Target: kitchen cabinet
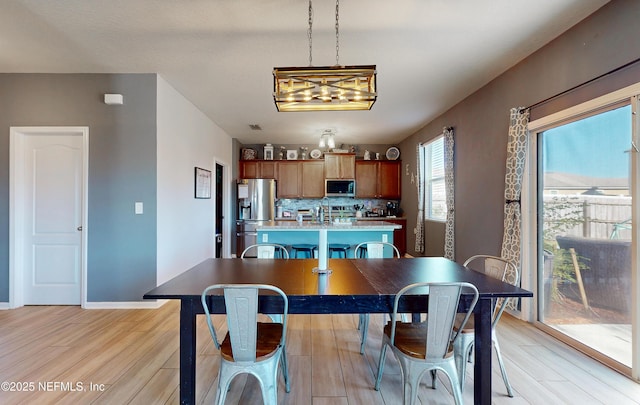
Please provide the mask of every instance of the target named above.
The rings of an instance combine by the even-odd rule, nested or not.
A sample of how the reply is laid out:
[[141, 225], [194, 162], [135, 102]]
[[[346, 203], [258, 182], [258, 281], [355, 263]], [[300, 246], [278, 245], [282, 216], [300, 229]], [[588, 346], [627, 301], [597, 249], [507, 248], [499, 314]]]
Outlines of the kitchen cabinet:
[[323, 198], [325, 193], [324, 186], [324, 162], [320, 161], [307, 161], [301, 162], [302, 170], [301, 195], [304, 198]]
[[324, 175], [325, 179], [354, 179], [355, 175], [355, 154], [351, 153], [326, 153], [324, 163]]
[[277, 167], [277, 186], [276, 186], [278, 198], [320, 198], [324, 197], [324, 161], [279, 161]]
[[301, 173], [300, 168], [300, 163], [296, 161], [280, 161], [277, 168], [276, 187], [278, 198], [299, 198], [300, 196]]
[[356, 198], [368, 198], [397, 199], [401, 198], [401, 161], [359, 161], [355, 163]]
[[406, 219], [381, 218], [384, 221], [389, 222], [403, 226], [401, 229], [395, 229], [393, 238], [394, 244], [398, 249], [400, 253], [401, 257], [405, 255], [406, 251], [406, 230], [407, 228], [406, 223]]
[[276, 178], [277, 170], [277, 166], [278, 162], [274, 161], [254, 160], [248, 160], [244, 161], [239, 161], [239, 178], [247, 179], [256, 178], [268, 178], [266, 179]]

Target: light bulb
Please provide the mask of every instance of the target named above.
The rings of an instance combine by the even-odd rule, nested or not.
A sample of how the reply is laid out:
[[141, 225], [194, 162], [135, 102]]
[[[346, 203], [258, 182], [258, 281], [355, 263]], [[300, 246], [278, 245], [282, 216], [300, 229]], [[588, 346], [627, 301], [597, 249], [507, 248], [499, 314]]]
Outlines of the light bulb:
[[329, 135], [328, 144], [329, 148], [335, 148], [335, 141], [333, 135]]
[[319, 146], [320, 148], [324, 148], [326, 146], [325, 141], [325, 137], [326, 136], [322, 135], [319, 142]]

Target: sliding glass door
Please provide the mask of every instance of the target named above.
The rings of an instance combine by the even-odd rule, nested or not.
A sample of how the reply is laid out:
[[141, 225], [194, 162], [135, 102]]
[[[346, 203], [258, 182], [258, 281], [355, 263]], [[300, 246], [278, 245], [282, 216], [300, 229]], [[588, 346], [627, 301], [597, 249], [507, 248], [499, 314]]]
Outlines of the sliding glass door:
[[[638, 98], [640, 87], [639, 83], [529, 122], [530, 149], [523, 190], [524, 284], [535, 290], [534, 320], [540, 328], [623, 373], [640, 380], [640, 292], [639, 257], [640, 231], [637, 224], [640, 217], [640, 167], [638, 163], [640, 139], [640, 117], [638, 113]], [[533, 277], [525, 277], [530, 270]]]
[[539, 320], [565, 335], [630, 368], [632, 364], [632, 270], [631, 266], [632, 200], [630, 175], [632, 135], [631, 105], [627, 104], [592, 112], [587, 117], [569, 121], [538, 133], [538, 226], [541, 239], [539, 256], [543, 266]]

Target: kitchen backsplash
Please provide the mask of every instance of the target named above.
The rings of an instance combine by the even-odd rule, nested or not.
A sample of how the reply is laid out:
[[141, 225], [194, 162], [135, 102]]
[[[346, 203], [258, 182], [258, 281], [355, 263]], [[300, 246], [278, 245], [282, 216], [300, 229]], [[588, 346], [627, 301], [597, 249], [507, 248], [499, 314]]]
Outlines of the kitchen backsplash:
[[368, 213], [374, 215], [383, 211], [386, 216], [386, 204], [390, 201], [397, 202], [397, 200], [364, 199], [332, 197], [327, 199], [281, 199], [277, 200], [276, 205], [277, 212], [283, 212], [280, 218], [290, 216], [288, 217], [295, 218], [298, 212], [303, 213], [305, 217], [311, 215], [312, 210], [319, 205], [326, 205], [328, 200], [329, 204], [332, 208], [332, 216], [356, 217], [356, 206], [362, 211], [363, 217]]

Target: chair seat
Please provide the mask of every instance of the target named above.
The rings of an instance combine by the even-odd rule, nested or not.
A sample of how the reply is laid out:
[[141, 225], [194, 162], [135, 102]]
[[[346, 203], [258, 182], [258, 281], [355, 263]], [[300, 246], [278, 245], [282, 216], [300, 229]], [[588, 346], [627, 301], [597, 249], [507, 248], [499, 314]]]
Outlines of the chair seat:
[[[474, 318], [473, 316], [468, 319], [468, 320], [464, 327], [461, 331], [461, 333], [465, 334], [470, 333], [474, 333], [475, 331], [475, 325]], [[457, 314], [454, 323], [454, 331], [458, 331], [459, 327], [462, 322], [464, 318], [464, 314]]]
[[[407, 323], [396, 321], [396, 333], [394, 342], [394, 346], [403, 353], [409, 356], [420, 359], [426, 359], [426, 348], [425, 341], [427, 333], [427, 322], [415, 323]], [[392, 325], [391, 322], [387, 322], [383, 330], [385, 335], [390, 338]], [[450, 345], [445, 356], [445, 358], [449, 357], [453, 355], [453, 345]]]
[[[269, 357], [274, 354], [280, 344], [283, 328], [281, 323], [267, 323], [257, 322], [257, 329], [256, 360], [260, 361]], [[234, 361], [230, 335], [227, 333], [221, 345], [220, 351], [223, 358], [228, 361]]]

